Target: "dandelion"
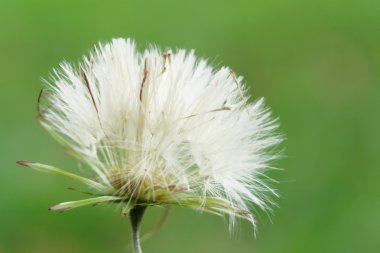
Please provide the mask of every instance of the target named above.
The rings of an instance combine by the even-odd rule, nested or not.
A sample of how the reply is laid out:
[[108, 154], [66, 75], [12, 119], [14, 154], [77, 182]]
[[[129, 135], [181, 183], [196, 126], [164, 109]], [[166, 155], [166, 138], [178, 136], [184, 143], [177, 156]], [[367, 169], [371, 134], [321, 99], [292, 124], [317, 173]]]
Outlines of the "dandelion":
[[162, 52], [153, 45], [140, 54], [132, 40], [114, 39], [111, 43], [99, 45], [76, 66], [64, 62], [53, 73], [38, 99], [38, 112], [40, 123], [63, 147], [92, 173], [90, 177], [80, 176], [45, 164], [22, 161], [17, 163], [37, 170], [67, 177], [82, 183], [92, 190], [93, 197], [87, 199], [60, 203], [48, 209], [52, 211], [64, 211], [83, 206], [110, 203], [118, 203], [121, 207], [121, 214], [130, 216], [135, 253], [141, 252], [139, 237], [139, 225], [146, 207], [177, 205], [229, 217], [232, 227], [237, 217], [256, 223], [251, 210], [256, 207], [266, 210], [270, 209], [275, 191], [268, 186], [265, 179], [265, 171], [271, 168], [270, 162], [278, 156], [271, 151], [282, 139], [274, 133], [278, 126], [277, 121], [272, 119], [270, 111], [264, 106], [263, 99], [250, 103], [242, 78], [226, 67], [216, 70], [210, 67], [205, 60], [196, 58], [193, 51], [187, 52], [183, 50]]

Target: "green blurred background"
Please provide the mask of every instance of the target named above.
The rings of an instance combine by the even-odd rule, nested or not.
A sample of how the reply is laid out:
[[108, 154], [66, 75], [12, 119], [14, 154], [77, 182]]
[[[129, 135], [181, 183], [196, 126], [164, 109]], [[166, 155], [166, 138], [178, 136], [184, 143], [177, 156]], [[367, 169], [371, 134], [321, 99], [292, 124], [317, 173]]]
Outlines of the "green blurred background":
[[[173, 208], [168, 220], [157, 235], [143, 244], [144, 252], [216, 252], [300, 253], [311, 252], [380, 252], [380, 111], [380, 2], [371, 0], [311, 1], [294, 0], [208, 1], [204, 0], [172, 1], [123, 1], [67, 0], [63, 1], [35, 0], [0, 0], [0, 238], [0, 253], [24, 252], [28, 253], [131, 252], [125, 247], [129, 242], [129, 224], [114, 207], [84, 208], [61, 214], [48, 212], [47, 207], [58, 202], [83, 198], [81, 194], [64, 190], [69, 186], [77, 186], [73, 182], [51, 175], [38, 173], [15, 165], [15, 160], [32, 160], [76, 170], [76, 165], [36, 122], [36, 101], [41, 85], [41, 77], [47, 77], [50, 70], [63, 60], [76, 61], [98, 41], [106, 42], [115, 37], [134, 37], [141, 48], [152, 42], [164, 47], [195, 48], [198, 55], [208, 58], [216, 66], [227, 65], [243, 76], [250, 87], [254, 98], [265, 96], [267, 103], [281, 120], [281, 131], [288, 137], [283, 146], [286, 157], [276, 164], [285, 170], [271, 174], [282, 183], [275, 186], [281, 195], [274, 215], [268, 218], [264, 213], [260, 213], [258, 238], [254, 240], [253, 231], [249, 224], [242, 222], [238, 233], [232, 236], [228, 233], [226, 223], [220, 218], [180, 208]], [[150, 209], [144, 221], [143, 230], [148, 231], [160, 217], [162, 209]]]

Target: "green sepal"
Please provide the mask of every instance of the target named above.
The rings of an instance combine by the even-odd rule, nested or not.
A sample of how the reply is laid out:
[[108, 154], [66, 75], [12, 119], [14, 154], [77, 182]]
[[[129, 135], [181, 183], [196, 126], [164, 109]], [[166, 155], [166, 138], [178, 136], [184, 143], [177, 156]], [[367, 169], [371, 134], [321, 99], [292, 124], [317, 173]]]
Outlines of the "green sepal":
[[230, 215], [247, 220], [251, 222], [255, 222], [254, 221], [250, 212], [240, 209], [234, 206], [230, 203], [223, 199], [215, 197], [207, 196], [198, 196], [186, 193], [171, 193], [164, 190], [159, 190], [154, 192], [154, 202], [158, 203], [162, 205], [168, 204], [171, 205], [177, 205], [207, 212], [218, 215]]
[[133, 201], [131, 200], [127, 202], [124, 202], [124, 205], [121, 210], [121, 215], [124, 217], [128, 216], [132, 208], [133, 209], [136, 205], [137, 204]]
[[72, 209], [89, 205], [96, 205], [109, 202], [121, 201], [124, 198], [117, 196], [100, 196], [102, 197], [98, 197], [81, 200], [76, 201], [64, 202], [53, 206], [48, 208], [51, 211], [57, 211], [62, 212], [67, 211]]
[[53, 174], [62, 176], [78, 181], [87, 185], [97, 190], [102, 192], [106, 192], [107, 191], [107, 187], [97, 182], [87, 178], [68, 172], [58, 168], [52, 166], [39, 163], [30, 162], [24, 161], [18, 161], [17, 164], [32, 168], [38, 171], [45, 172]]

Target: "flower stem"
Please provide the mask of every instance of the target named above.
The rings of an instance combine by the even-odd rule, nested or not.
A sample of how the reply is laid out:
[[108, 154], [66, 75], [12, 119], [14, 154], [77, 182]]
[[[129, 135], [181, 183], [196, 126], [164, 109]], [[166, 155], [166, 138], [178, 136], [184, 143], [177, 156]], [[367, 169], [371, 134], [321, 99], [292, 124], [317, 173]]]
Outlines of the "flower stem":
[[140, 242], [140, 238], [139, 234], [140, 224], [143, 216], [146, 209], [146, 206], [139, 206], [137, 205], [131, 210], [129, 216], [131, 224], [132, 232], [132, 238], [134, 253], [142, 253]]

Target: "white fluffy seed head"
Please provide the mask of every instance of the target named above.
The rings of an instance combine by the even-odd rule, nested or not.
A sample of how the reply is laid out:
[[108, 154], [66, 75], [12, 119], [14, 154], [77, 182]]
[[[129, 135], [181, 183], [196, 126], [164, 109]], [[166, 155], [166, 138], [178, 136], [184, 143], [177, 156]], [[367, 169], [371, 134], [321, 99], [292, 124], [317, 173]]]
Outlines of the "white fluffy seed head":
[[[250, 104], [242, 79], [226, 67], [216, 70], [209, 66], [205, 60], [196, 58], [193, 51], [187, 52], [183, 50], [162, 52], [153, 46], [140, 54], [132, 40], [115, 39], [110, 43], [98, 45], [77, 67], [64, 63], [56, 70], [45, 92], [47, 102], [41, 112], [43, 125], [78, 158], [93, 170], [97, 181], [113, 190], [113, 194], [160, 204], [166, 202], [157, 198], [156, 191], [161, 190], [175, 194], [182, 193], [206, 199], [209, 197], [222, 200], [232, 207], [251, 217], [247, 212], [254, 205], [266, 210], [274, 191], [263, 182], [264, 172], [269, 168], [269, 162], [277, 156], [268, 151], [282, 140], [274, 131], [278, 126], [275, 120], [271, 119], [270, 111], [264, 107], [263, 98]], [[209, 211], [217, 212], [223, 207], [215, 205]], [[179, 197], [176, 202], [189, 206], [185, 202]], [[228, 212], [233, 217], [239, 212]]]

